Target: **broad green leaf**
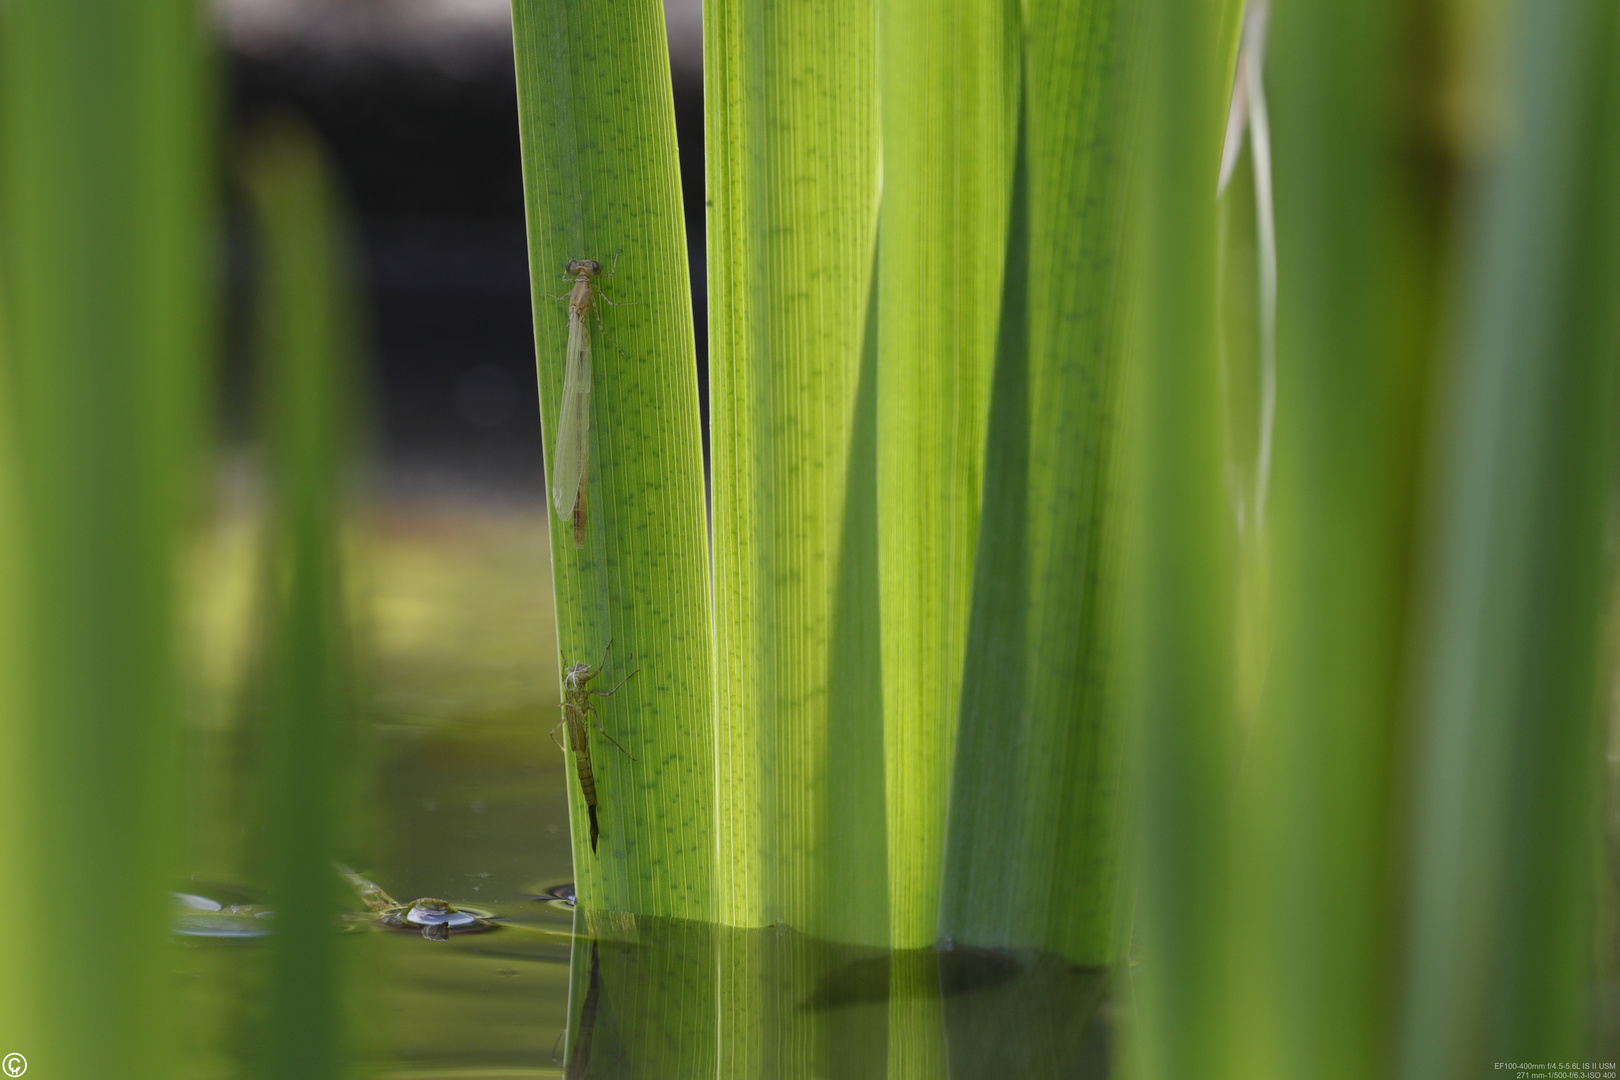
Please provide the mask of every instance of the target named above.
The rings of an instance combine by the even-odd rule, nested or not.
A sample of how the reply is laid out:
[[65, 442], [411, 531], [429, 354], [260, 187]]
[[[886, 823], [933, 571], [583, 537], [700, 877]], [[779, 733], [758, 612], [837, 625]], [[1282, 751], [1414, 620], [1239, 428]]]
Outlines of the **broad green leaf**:
[[887, 940], [882, 711], [878, 617], [875, 463], [876, 375], [872, 283], [878, 175], [876, 0], [718, 0], [706, 9], [711, 411], [714, 509], [720, 886], [719, 918], [734, 925], [758, 926], [780, 921], [823, 938], [879, 945]]
[[937, 939], [947, 810], [978, 535], [991, 378], [995, 354], [1018, 110], [1020, 8], [1010, 0], [881, 0], [879, 59], [883, 141], [883, 182], [877, 340], [877, 471], [890, 939], [897, 949], [930, 945]]
[[[26, 777], [23, 835], [7, 832], [0, 862], [12, 894], [49, 901], [49, 922], [64, 931], [7, 935], [4, 978], [31, 998], [20, 1031], [9, 1012], [0, 1022], [5, 1049], [27, 1054], [41, 1075], [167, 1077], [164, 1051], [172, 1026], [166, 897], [176, 868], [177, 712], [175, 583], [182, 516], [195, 492], [203, 356], [212, 292], [207, 286], [207, 178], [201, 14], [190, 0], [19, 0], [0, 14], [0, 229], [8, 316], [0, 393], [22, 493], [3, 523], [24, 593], [7, 597], [4, 638], [32, 683], [22, 701], [10, 685], [0, 706], [6, 750], [22, 754], [8, 769]], [[116, 883], [118, 917], [108, 918], [108, 889]]]
[[1580, 1057], [1590, 999], [1592, 859], [1598, 822], [1595, 787], [1600, 701], [1611, 696], [1598, 667], [1601, 604], [1608, 590], [1615, 466], [1615, 400], [1620, 343], [1615, 299], [1620, 281], [1620, 52], [1620, 27], [1614, 5], [1596, 0], [1551, 0], [1513, 6], [1507, 110], [1500, 148], [1484, 169], [1457, 257], [1461, 277], [1451, 364], [1442, 381], [1440, 424], [1417, 656], [1417, 752], [1408, 907], [1407, 979], [1396, 1076], [1466, 1077], [1488, 1060]]
[[568, 326], [563, 270], [570, 259], [596, 259], [606, 274], [592, 319], [594, 378], [584, 546], [576, 550], [571, 527], [552, 514], [552, 558], [558, 633], [565, 664], [610, 660], [595, 686], [604, 690], [635, 672], [616, 696], [596, 699], [602, 725], [635, 760], [611, 746], [592, 726], [591, 754], [600, 802], [600, 849], [592, 852], [578, 781], [570, 782], [576, 877], [582, 906], [686, 918], [711, 917], [715, 912], [714, 762], [708, 556], [691, 316], [668, 63], [661, 8], [652, 0], [515, 0], [513, 11], [541, 413], [548, 440], [555, 440]]
[[1117, 558], [1110, 535], [1122, 501], [1117, 487], [1118, 399], [1123, 367], [1124, 219], [1139, 57], [1132, 52], [1130, 4], [1031, 4], [1020, 144], [1015, 175], [978, 547], [941, 910], [941, 932], [960, 944], [1051, 950], [1079, 963], [1108, 964], [1120, 953], [1123, 745], [1117, 671]]

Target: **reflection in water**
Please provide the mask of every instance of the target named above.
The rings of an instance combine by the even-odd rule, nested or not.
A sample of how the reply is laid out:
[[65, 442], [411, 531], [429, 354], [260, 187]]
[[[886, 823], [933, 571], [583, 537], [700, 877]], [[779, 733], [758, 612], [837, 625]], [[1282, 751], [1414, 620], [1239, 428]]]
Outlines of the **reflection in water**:
[[782, 929], [743, 931], [680, 921], [583, 912], [574, 950], [564, 1076], [570, 1080], [744, 1080], [836, 1077], [840, 1080], [1004, 1080], [1008, 1078], [1101, 1078], [1107, 1076], [1106, 1026], [1098, 1017], [1109, 973], [1036, 952], [964, 948], [892, 952], [821, 942]]
[[[852, 1003], [889, 1000], [891, 995], [903, 998], [923, 996], [945, 996], [992, 987], [1019, 976], [1023, 966], [1011, 953], [995, 950], [966, 948], [946, 950], [929, 949], [901, 951], [852, 961], [823, 975], [804, 1008], [825, 1008]], [[893, 970], [898, 967], [913, 977], [890, 978]]]
[[[601, 987], [600, 960], [597, 943], [593, 940], [588, 945], [589, 967], [588, 987], [579, 1013], [577, 1024], [571, 1029], [578, 1032], [569, 1050], [565, 1075], [568, 1080], [582, 1080], [590, 1075], [591, 1051], [596, 1026]], [[587, 951], [583, 945], [577, 951]]]

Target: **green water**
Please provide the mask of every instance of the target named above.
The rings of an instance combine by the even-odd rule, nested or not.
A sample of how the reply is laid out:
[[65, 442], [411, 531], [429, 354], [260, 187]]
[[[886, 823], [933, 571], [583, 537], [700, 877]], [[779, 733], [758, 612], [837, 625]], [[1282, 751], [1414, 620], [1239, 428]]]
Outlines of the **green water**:
[[[744, 931], [575, 911], [545, 894], [571, 879], [563, 757], [547, 736], [558, 698], [544, 508], [417, 502], [392, 505], [356, 531], [356, 634], [364, 644], [360, 695], [365, 729], [352, 768], [354, 796], [343, 858], [399, 901], [434, 896], [496, 917], [498, 928], [439, 941], [378, 925], [334, 871], [334, 934], [341, 932], [349, 1054], [359, 1076], [483, 1080], [547, 1077], [944, 1080], [1107, 1076], [1110, 1006], [1104, 974], [1046, 957], [961, 950], [891, 954], [811, 942], [785, 929]], [[256, 1077], [267, 949], [261, 930], [273, 930], [274, 917], [262, 917], [254, 779], [251, 513], [228, 509], [199, 549], [194, 623], [197, 718], [189, 740], [187, 880], [176, 889], [244, 913], [176, 911], [177, 927], [220, 934], [176, 933], [173, 953], [183, 1006], [182, 1076]]]
[[[385, 504], [353, 529], [352, 589], [363, 734], [350, 769], [353, 792], [342, 857], [400, 900], [434, 896], [496, 914], [512, 926], [431, 943], [417, 934], [377, 929], [343, 934], [351, 1053], [384, 1076], [483, 1077], [559, 1075], [551, 1054], [566, 1023], [572, 910], [529, 898], [571, 878], [562, 756], [544, 735], [558, 699], [544, 508], [418, 500]], [[231, 906], [262, 901], [253, 708], [255, 519], [251, 502], [227, 503], [198, 547], [193, 610], [197, 710], [188, 743], [187, 868], [193, 877], [176, 888]], [[176, 968], [184, 997], [183, 1051], [192, 1076], [251, 1076], [266, 955], [263, 939], [176, 935]], [[365, 910], [334, 872], [333, 909]]]

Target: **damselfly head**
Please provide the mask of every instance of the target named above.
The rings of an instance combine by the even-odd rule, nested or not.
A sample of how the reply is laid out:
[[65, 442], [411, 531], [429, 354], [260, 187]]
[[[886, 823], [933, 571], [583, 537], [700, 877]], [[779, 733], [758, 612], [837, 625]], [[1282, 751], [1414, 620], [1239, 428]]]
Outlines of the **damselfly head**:
[[564, 681], [566, 686], [571, 689], [577, 689], [584, 684], [590, 673], [589, 663], [581, 662], [570, 666], [564, 671]]
[[583, 275], [594, 277], [600, 274], [600, 265], [597, 260], [570, 260], [567, 266], [566, 273], [571, 276]]

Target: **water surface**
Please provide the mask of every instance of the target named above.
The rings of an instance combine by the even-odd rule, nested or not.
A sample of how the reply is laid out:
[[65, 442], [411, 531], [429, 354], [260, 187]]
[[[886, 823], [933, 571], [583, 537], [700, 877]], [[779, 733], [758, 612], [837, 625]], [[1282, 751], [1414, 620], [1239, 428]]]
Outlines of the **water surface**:
[[[547, 736], [559, 701], [544, 505], [395, 501], [355, 534], [355, 580], [364, 738], [358, 741], [344, 857], [396, 900], [436, 897], [494, 916], [498, 928], [437, 941], [376, 925], [334, 873], [334, 928], [345, 963], [346, 1029], [359, 1076], [428, 1080], [759, 1078], [937, 1080], [1104, 1077], [1107, 1073], [1110, 987], [1104, 973], [1038, 954], [962, 949], [889, 953], [813, 941], [784, 928], [739, 932], [697, 924], [577, 911], [547, 894], [571, 879], [564, 759]], [[195, 625], [198, 717], [189, 739], [187, 906], [176, 910], [175, 965], [184, 1003], [187, 1076], [252, 1077], [272, 915], [264, 916], [254, 784], [252, 517], [249, 507], [224, 513], [200, 552]]]

